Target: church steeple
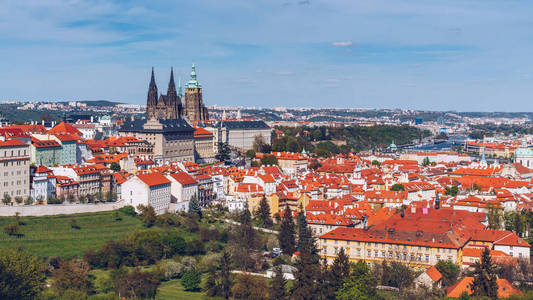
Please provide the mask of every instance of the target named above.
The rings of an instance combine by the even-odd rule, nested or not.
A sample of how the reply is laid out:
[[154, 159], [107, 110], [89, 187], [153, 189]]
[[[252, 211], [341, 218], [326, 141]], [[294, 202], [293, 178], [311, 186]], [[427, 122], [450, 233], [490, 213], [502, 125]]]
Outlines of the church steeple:
[[155, 117], [155, 108], [157, 104], [158, 100], [158, 95], [159, 95], [155, 79], [154, 70], [154, 68], [152, 67], [150, 83], [149, 82], [149, 87], [147, 95], [147, 104], [146, 102], [147, 107], [146, 110], [148, 119]]
[[174, 80], [173, 69], [171, 66], [171, 71], [169, 84], [167, 92], [167, 96], [169, 96], [171, 94], [176, 94], [177, 96], [176, 89]]
[[198, 81], [194, 63], [192, 63], [192, 66], [190, 75], [190, 79], [186, 87], [194, 89], [195, 88], [201, 88], [201, 86]]

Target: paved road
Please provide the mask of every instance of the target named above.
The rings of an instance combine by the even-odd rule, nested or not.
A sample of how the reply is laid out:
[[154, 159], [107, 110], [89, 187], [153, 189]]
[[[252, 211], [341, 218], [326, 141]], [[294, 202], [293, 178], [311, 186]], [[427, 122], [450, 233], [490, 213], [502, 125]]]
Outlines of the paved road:
[[[275, 234], [279, 234], [279, 231], [263, 228], [254, 226], [253, 228], [256, 230], [261, 231], [267, 233]], [[240, 225], [240, 223], [229, 219], [222, 219], [222, 221], [235, 225]]]

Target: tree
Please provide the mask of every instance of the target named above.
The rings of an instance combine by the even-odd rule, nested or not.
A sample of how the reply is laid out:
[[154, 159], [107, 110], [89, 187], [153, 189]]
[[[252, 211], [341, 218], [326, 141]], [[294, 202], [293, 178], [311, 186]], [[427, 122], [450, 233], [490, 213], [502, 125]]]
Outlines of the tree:
[[194, 194], [189, 201], [189, 207], [188, 205], [189, 211], [188, 209], [189, 214], [194, 215], [198, 215], [200, 218], [201, 220], [202, 216], [202, 212], [199, 203], [198, 198], [196, 194]]
[[152, 227], [155, 223], [157, 219], [157, 217], [155, 211], [153, 207], [149, 205], [148, 206], [140, 205], [136, 208], [140, 211], [140, 216], [142, 220], [145, 227]]
[[374, 160], [370, 163], [374, 166], [379, 166], [377, 167], [381, 166], [381, 164], [378, 160]]
[[442, 275], [442, 282], [444, 286], [448, 287], [454, 284], [457, 280], [457, 278], [460, 272], [460, 267], [456, 264], [450, 261], [444, 260], [439, 260], [435, 266], [437, 269]]
[[218, 152], [215, 156], [216, 159], [220, 161], [225, 161], [231, 158], [230, 157], [231, 150], [228, 144], [223, 142], [220, 143], [218, 143]]
[[219, 296], [223, 298], [228, 299], [231, 297], [232, 293], [231, 291], [232, 285], [231, 268], [230, 270], [231, 262], [231, 257], [228, 252], [224, 252], [221, 258], [220, 266], [220, 270], [219, 274], [220, 282], [218, 285], [218, 290], [220, 291]]
[[341, 248], [331, 267], [327, 269], [326, 275], [327, 287], [327, 291], [326, 295], [328, 299], [335, 299], [335, 293], [341, 289], [345, 279], [349, 277], [350, 273], [350, 265], [348, 257], [345, 252], [344, 248]]
[[75, 196], [71, 193], [69, 193], [67, 197], [67, 201], [70, 203], [74, 203], [76, 199], [75, 200]]
[[240, 212], [239, 219], [239, 225], [235, 229], [234, 233], [231, 240], [232, 257], [236, 265], [244, 269], [249, 269], [253, 267], [253, 261], [251, 256], [252, 250], [256, 249], [257, 243], [258, 242], [257, 235], [253, 227], [250, 212], [247, 206]]
[[495, 230], [500, 229], [503, 221], [503, 216], [501, 211], [502, 210], [497, 207], [489, 203], [488, 207], [487, 218], [488, 218], [489, 228]]
[[296, 299], [313, 299], [316, 297], [316, 293], [319, 291], [317, 281], [318, 277], [320, 274], [320, 268], [318, 252], [315, 244], [315, 240], [307, 224], [304, 212], [300, 211], [298, 218], [298, 245], [299, 255], [296, 264], [296, 271], [294, 275], [295, 278], [293, 286], [291, 290], [292, 297]]
[[10, 236], [14, 236], [19, 237], [23, 236], [20, 232], [20, 227], [18, 222], [14, 222], [4, 226], [4, 231]]
[[16, 196], [14, 199], [17, 204], [21, 204], [23, 202], [23, 198], [20, 196]]
[[150, 272], [142, 272], [137, 268], [128, 273], [126, 269], [120, 269], [116, 270], [111, 273], [111, 279], [115, 288], [115, 292], [121, 297], [137, 299], [145, 299], [147, 298], [152, 299], [155, 297], [160, 281], [154, 278]]
[[352, 271], [350, 277], [346, 278], [342, 287], [337, 293], [337, 299], [342, 300], [350, 300], [354, 299], [363, 300], [377, 300], [383, 298], [377, 294], [377, 281], [370, 271], [369, 268], [364, 261], [360, 260], [352, 267]]
[[120, 164], [116, 162], [112, 162], [110, 165], [110, 169], [115, 172], [119, 172], [121, 169], [120, 165], [118, 165]]
[[234, 299], [241, 299], [260, 300], [267, 299], [267, 294], [264, 292], [268, 289], [264, 277], [260, 276], [253, 276], [248, 273], [244, 274], [237, 274], [235, 283], [232, 288], [232, 291]]
[[284, 277], [283, 273], [282, 268], [281, 266], [277, 266], [273, 268], [274, 273], [274, 277], [273, 277], [270, 285], [269, 294], [269, 299], [272, 300], [283, 300], [287, 299], [288, 295], [287, 293], [286, 286], [287, 281]]
[[263, 196], [259, 203], [259, 206], [256, 212], [256, 216], [260, 221], [262, 226], [268, 228], [272, 226], [273, 222], [270, 213], [270, 207], [267, 201], [266, 197]]
[[199, 290], [200, 285], [201, 281], [201, 274], [194, 268], [190, 268], [192, 269], [187, 270], [183, 275], [180, 282], [187, 292], [188, 291], [195, 291]]
[[404, 185], [403, 185], [399, 183], [395, 184], [389, 189], [392, 191], [405, 191], [405, 189]]
[[271, 148], [270, 145], [267, 144], [264, 139], [263, 136], [259, 135], [258, 135], [256, 136], [255, 136], [253, 144], [253, 151], [256, 153], [266, 153], [270, 152]]
[[264, 155], [261, 159], [261, 164], [264, 165], [278, 165], [278, 159], [273, 155]]
[[497, 292], [498, 288], [496, 278], [497, 280], [496, 274], [495, 267], [492, 263], [489, 249], [486, 247], [482, 253], [481, 261], [475, 263], [473, 275], [474, 279], [473, 283], [471, 288], [474, 296], [485, 296], [494, 299], [498, 299]]
[[35, 299], [44, 287], [45, 281], [45, 267], [37, 257], [20, 250], [12, 249], [2, 249], [0, 252], [0, 299], [15, 299], [28, 300]]
[[3, 196], [2, 201], [5, 205], [7, 205], [11, 203], [11, 196], [9, 194], [5, 193]]
[[246, 156], [247, 157], [251, 159], [254, 159], [256, 156], [256, 151], [255, 151], [251, 149], [247, 151], [246, 152], [245, 154]]
[[395, 287], [402, 291], [407, 287], [411, 285], [414, 279], [414, 273], [409, 267], [397, 262], [391, 262], [390, 264], [383, 260], [382, 267], [382, 277], [381, 281], [382, 285], [390, 286]]
[[451, 186], [453, 187], [446, 187], [445, 192], [446, 195], [455, 196], [457, 196], [458, 192], [458, 186], [456, 185]]
[[67, 262], [60, 262], [59, 268], [54, 270], [52, 273], [54, 277], [53, 283], [53, 287], [61, 294], [67, 290], [72, 289], [88, 293], [93, 289], [92, 282], [89, 276], [90, 267], [88, 263], [83, 260], [78, 259]]
[[423, 166], [427, 166], [430, 165], [430, 161], [428, 157], [425, 157], [423, 160], [422, 164]]
[[280, 231], [279, 235], [278, 235], [280, 247], [285, 254], [292, 255], [295, 251], [295, 231], [294, 222], [292, 216], [292, 212], [287, 205], [283, 213]]

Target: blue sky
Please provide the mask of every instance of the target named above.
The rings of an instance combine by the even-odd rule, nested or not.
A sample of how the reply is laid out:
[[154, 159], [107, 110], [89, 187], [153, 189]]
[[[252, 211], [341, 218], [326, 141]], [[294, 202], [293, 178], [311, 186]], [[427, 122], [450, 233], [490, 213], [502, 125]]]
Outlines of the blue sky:
[[509, 0], [401, 0], [201, 0], [189, 1], [167, 0], [140, 1], [58, 0], [3, 0], [0, 10], [0, 99], [43, 100], [106, 99], [134, 103], [145, 103], [151, 66], [155, 67], [158, 86], [162, 92], [166, 91], [171, 66], [186, 82], [192, 60], [197, 64], [198, 77], [204, 88], [204, 102], [208, 104], [254, 106], [392, 108], [473, 111], [533, 111], [533, 2]]

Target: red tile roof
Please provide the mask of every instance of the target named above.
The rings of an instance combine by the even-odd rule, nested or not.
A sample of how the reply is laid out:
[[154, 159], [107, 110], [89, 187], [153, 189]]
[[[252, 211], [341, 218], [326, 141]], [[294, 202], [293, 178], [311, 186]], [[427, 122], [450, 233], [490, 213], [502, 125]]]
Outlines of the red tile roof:
[[27, 146], [27, 144], [22, 142], [18, 140], [8, 140], [6, 141], [0, 141], [0, 147], [10, 147], [23, 146]]
[[189, 185], [198, 184], [198, 183], [194, 178], [194, 177], [185, 172], [180, 172], [176, 173], [170, 174], [170, 176], [183, 185]]
[[442, 277], [442, 275], [437, 269], [435, 266], [433, 266], [431, 267], [424, 272], [435, 282], [438, 282]]
[[170, 180], [168, 180], [165, 176], [158, 172], [154, 172], [156, 173], [152, 173], [138, 174], [137, 177], [149, 186], [153, 186], [166, 184], [170, 184]]
[[[455, 298], [459, 298], [462, 293], [466, 291], [470, 295], [473, 293], [472, 286], [474, 279], [473, 277], [464, 277], [455, 284], [447, 289], [447, 297]], [[520, 295], [523, 293], [512, 285], [507, 279], [496, 279], [498, 287], [497, 293], [499, 298], [506, 298], [512, 295]]]
[[70, 124], [63, 121], [58, 124], [48, 131], [49, 134], [76, 134], [81, 136], [82, 134], [80, 131]]

